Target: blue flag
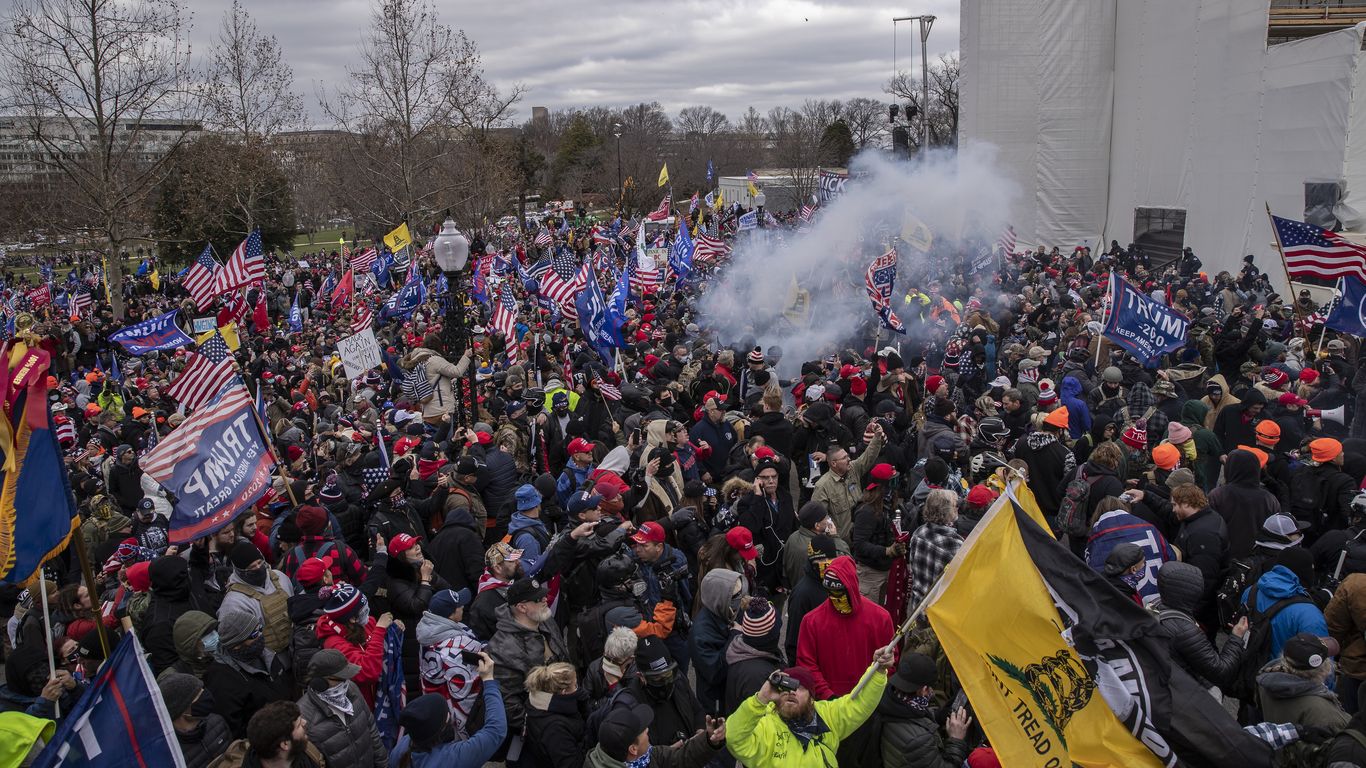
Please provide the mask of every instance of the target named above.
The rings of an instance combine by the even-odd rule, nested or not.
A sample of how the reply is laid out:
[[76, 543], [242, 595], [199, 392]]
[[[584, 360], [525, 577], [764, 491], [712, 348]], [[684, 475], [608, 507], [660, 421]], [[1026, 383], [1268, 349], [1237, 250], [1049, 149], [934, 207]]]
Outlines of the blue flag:
[[714, 176], [714, 169], [712, 160], [709, 159], [708, 161], [706, 173], [706, 179], [708, 183], [712, 183]]
[[381, 311], [381, 319], [396, 317], [406, 318], [427, 299], [427, 290], [424, 282], [418, 275], [414, 275], [396, 292], [383, 304]]
[[628, 320], [625, 313], [629, 296], [629, 273], [627, 269], [622, 269], [618, 274], [614, 290], [607, 305], [607, 330], [612, 336], [613, 345], [618, 348], [626, 347], [622, 334], [622, 330]]
[[300, 333], [303, 329], [303, 325], [301, 315], [301, 309], [299, 305], [299, 292], [297, 289], [291, 307], [288, 319], [288, 328], [291, 333]]
[[382, 246], [379, 251], [377, 257], [370, 267], [376, 278], [377, 285], [387, 288], [389, 283], [390, 270], [394, 264], [395, 259], [392, 253], [386, 246]]
[[687, 227], [686, 221], [680, 217], [679, 222], [679, 233], [670, 249], [669, 262], [671, 268], [676, 276], [677, 283], [681, 283], [687, 279], [691, 271], [694, 251], [694, 245]]
[[130, 354], [140, 356], [149, 352], [174, 349], [192, 343], [192, 339], [177, 326], [175, 321], [178, 310], [173, 310], [162, 315], [126, 327], [110, 335], [109, 340], [118, 343]]
[[1182, 314], [1154, 300], [1116, 274], [1111, 274], [1109, 317], [1104, 328], [1104, 335], [1127, 350], [1144, 364], [1164, 354], [1182, 348], [1186, 343], [1189, 320]]
[[1325, 325], [1328, 328], [1360, 337], [1366, 336], [1366, 284], [1352, 276], [1342, 278], [1340, 286], [1341, 297], [1327, 314]]
[[123, 377], [117, 362], [117, 356], [111, 350], [111, 363], [109, 371], [109, 377], [116, 382], [122, 383]]
[[148, 260], [144, 259], [139, 265], [135, 274], [139, 277], [145, 277], [150, 270], [150, 266]]
[[143, 650], [135, 633], [127, 633], [114, 649], [89, 688], [62, 722], [34, 764], [35, 768], [82, 765], [123, 765], [185, 768], [184, 758], [158, 685], [143, 655]]
[[395, 625], [390, 625], [385, 633], [383, 669], [376, 694], [374, 710], [375, 725], [386, 750], [392, 750], [398, 739], [399, 724], [398, 719], [402, 710], [406, 705], [406, 691], [402, 665], [403, 630]]
[[738, 231], [744, 231], [758, 228], [758, 216], [757, 211], [751, 211], [740, 216], [737, 221], [737, 227]]
[[589, 269], [586, 286], [574, 297], [580, 326], [587, 341], [595, 349], [606, 364], [610, 366], [614, 364], [613, 357], [614, 339], [607, 327], [607, 308], [595, 272]]

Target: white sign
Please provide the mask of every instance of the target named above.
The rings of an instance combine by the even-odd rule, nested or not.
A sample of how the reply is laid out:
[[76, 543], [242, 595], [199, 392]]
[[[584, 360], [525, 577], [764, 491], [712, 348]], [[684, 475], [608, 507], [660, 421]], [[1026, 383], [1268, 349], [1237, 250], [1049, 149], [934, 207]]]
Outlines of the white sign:
[[193, 331], [197, 334], [213, 331], [217, 326], [216, 317], [202, 317], [193, 319]]
[[359, 333], [339, 340], [338, 347], [348, 378], [355, 379], [370, 370], [382, 364], [381, 351], [372, 329], [368, 328]]

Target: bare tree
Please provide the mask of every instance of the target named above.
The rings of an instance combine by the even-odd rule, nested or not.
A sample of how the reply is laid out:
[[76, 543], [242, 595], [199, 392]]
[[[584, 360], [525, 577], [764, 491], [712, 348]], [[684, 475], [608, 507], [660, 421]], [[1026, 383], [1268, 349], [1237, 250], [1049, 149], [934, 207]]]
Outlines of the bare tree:
[[[957, 56], [941, 55], [938, 61], [930, 66], [929, 72], [930, 102], [928, 111], [930, 131], [930, 142], [932, 146], [957, 146], [959, 95], [959, 83], [961, 76], [961, 68]], [[924, 119], [924, 113], [922, 81], [918, 73], [903, 71], [897, 73], [889, 80], [883, 90], [903, 105], [911, 105], [917, 113], [910, 135], [911, 149], [918, 149], [923, 139], [920, 120]]]
[[359, 64], [348, 71], [349, 83], [330, 98], [321, 98], [324, 114], [347, 132], [349, 157], [354, 173], [341, 190], [352, 194], [348, 202], [358, 215], [375, 225], [426, 218], [469, 197], [472, 181], [452, 172], [454, 153], [471, 132], [481, 133], [505, 123], [522, 90], [518, 86], [505, 98], [484, 80], [477, 46], [462, 32], [442, 23], [430, 0], [379, 0], [357, 57]]
[[243, 140], [270, 139], [280, 132], [300, 128], [306, 123], [302, 97], [292, 89], [294, 75], [276, 38], [262, 34], [239, 0], [234, 0], [232, 6], [224, 13], [219, 30], [212, 43], [203, 91], [206, 124], [218, 130]]
[[730, 127], [730, 122], [726, 115], [709, 106], [700, 105], [685, 107], [680, 111], [674, 127], [677, 132], [684, 135], [695, 135], [708, 137], [729, 131]]
[[[190, 118], [188, 47], [182, 36], [185, 20], [179, 0], [15, 0], [0, 37], [6, 106], [28, 125], [27, 143], [39, 164], [66, 183], [82, 225], [99, 233], [109, 246], [108, 277], [112, 286], [122, 285], [121, 248], [124, 242], [144, 232], [138, 215], [162, 173], [167, 156], [199, 127]], [[115, 317], [123, 317], [121, 290], [112, 293]]]
[[885, 104], [880, 101], [864, 97], [856, 97], [845, 102], [844, 119], [850, 130], [856, 146], [861, 149], [877, 145], [886, 132], [887, 118], [888, 112]]
[[752, 137], [758, 137], [767, 133], [769, 129], [768, 121], [756, 108], [751, 105], [747, 109], [737, 126], [739, 133]]
[[820, 123], [820, 116], [829, 113], [822, 110], [818, 104], [809, 101], [801, 112], [785, 107], [775, 107], [766, 115], [772, 141], [772, 164], [783, 170], [791, 184], [797, 201], [807, 200], [815, 191], [818, 180], [818, 167], [821, 157], [821, 139], [827, 124]]

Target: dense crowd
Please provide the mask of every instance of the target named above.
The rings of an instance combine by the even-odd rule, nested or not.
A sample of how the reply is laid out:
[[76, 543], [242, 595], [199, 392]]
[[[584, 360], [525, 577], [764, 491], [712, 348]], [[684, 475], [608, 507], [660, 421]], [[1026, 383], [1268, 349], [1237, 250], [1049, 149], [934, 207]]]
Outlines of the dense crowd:
[[[250, 390], [260, 392], [267, 430], [283, 470], [254, 510], [183, 548], [168, 545], [172, 500], [138, 463], [186, 414], [165, 392], [184, 364], [182, 351], [126, 356], [106, 339], [118, 327], [180, 307], [199, 315], [176, 279], [130, 277], [120, 286], [129, 316], [116, 320], [104, 302], [73, 322], [49, 310], [36, 326], [54, 359], [50, 401], [96, 582], [91, 590], [73, 546], [46, 566], [49, 627], [36, 586], [0, 592], [6, 666], [0, 708], [50, 719], [69, 712], [105, 657], [99, 634], [137, 633], [189, 766], [565, 766], [990, 766], [998, 763], [924, 617], [893, 641], [1014, 473], [1023, 476], [1056, 535], [1123, 594], [1152, 610], [1169, 636], [1170, 656], [1249, 725], [1290, 725], [1296, 747], [1366, 767], [1366, 720], [1358, 692], [1366, 672], [1366, 436], [1366, 374], [1358, 364], [1358, 340], [1326, 332], [1307, 293], [1281, 298], [1249, 255], [1239, 273], [1206, 274], [1192, 252], [1158, 267], [1137, 247], [1002, 254], [986, 275], [950, 261], [917, 267], [892, 304], [909, 334], [896, 346], [879, 345], [870, 322], [815, 359], [794, 361], [744, 328], [709, 328], [695, 306], [727, 259], [699, 265], [688, 281], [635, 287], [616, 360], [605, 361], [524, 276], [546, 249], [488, 230], [472, 236], [472, 252], [498, 258], [519, 302], [513, 339], [492, 332], [490, 310], [471, 300], [468, 338], [442, 328], [451, 291], [375, 325], [384, 364], [349, 380], [337, 351], [366, 293], [334, 303], [339, 254], [268, 255], [267, 279], [215, 318], [240, 330], [235, 359]], [[1145, 366], [1100, 332], [1108, 276], [1113, 270], [1193, 320], [1185, 347]], [[631, 258], [629, 237], [603, 251], [592, 225], [560, 225], [550, 247], [612, 274]], [[407, 699], [392, 730], [374, 710], [396, 656]], [[1181, 754], [1182, 765], [1219, 765], [1217, 755]], [[422, 253], [413, 269], [435, 284], [436, 266]], [[777, 224], [797, 238], [798, 216]], [[303, 330], [288, 328], [297, 301]]]

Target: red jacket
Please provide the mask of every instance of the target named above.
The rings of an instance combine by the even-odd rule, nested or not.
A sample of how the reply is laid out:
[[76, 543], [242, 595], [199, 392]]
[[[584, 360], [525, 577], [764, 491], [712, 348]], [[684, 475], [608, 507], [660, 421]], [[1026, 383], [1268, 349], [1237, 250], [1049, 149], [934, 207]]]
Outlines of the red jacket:
[[833, 572], [846, 587], [852, 607], [851, 614], [841, 614], [827, 600], [805, 615], [800, 625], [797, 653], [797, 664], [811, 671], [817, 684], [812, 697], [822, 700], [850, 693], [868, 667], [875, 651], [889, 644], [895, 634], [891, 618], [883, 607], [860, 595], [856, 565], [849, 556], [840, 556], [831, 561], [827, 572]]
[[318, 617], [315, 627], [316, 634], [322, 641], [322, 647], [340, 651], [349, 663], [357, 665], [362, 669], [351, 679], [359, 688], [368, 706], [373, 709], [379, 680], [383, 671], [386, 630], [378, 628], [376, 618], [370, 617], [367, 622], [367, 639], [363, 648], [345, 638], [345, 629], [331, 620], [327, 615]]

